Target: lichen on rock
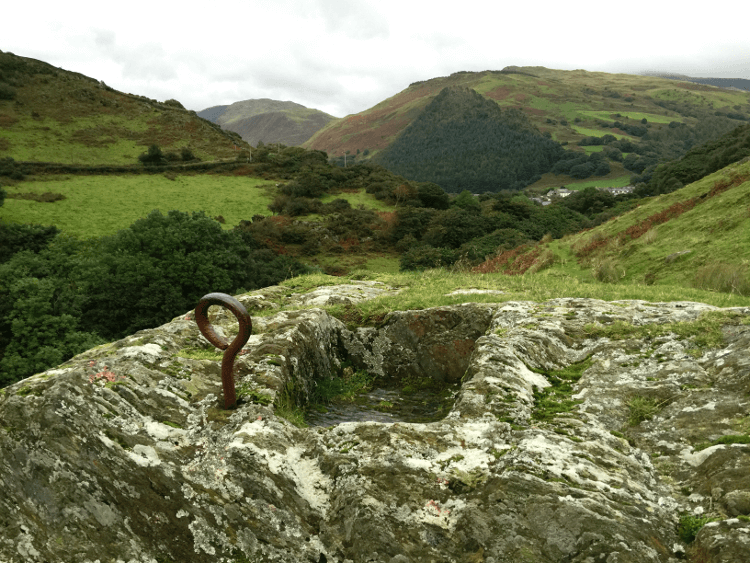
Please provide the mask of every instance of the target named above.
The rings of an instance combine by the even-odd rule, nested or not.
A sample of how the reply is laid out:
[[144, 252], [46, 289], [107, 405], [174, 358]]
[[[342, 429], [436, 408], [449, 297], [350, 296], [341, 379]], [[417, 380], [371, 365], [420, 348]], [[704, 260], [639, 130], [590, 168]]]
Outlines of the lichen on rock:
[[[293, 304], [277, 287], [239, 297], [252, 310], [278, 310], [274, 315], [252, 318], [256, 330], [235, 363], [240, 402], [234, 411], [221, 408], [220, 358], [186, 351], [211, 350], [188, 313], [165, 325], [89, 351], [56, 368], [6, 388], [0, 400], [0, 562], [150, 562], [189, 561], [370, 562], [467, 561], [674, 562], [687, 551], [704, 554], [706, 561], [729, 561], [748, 551], [750, 488], [750, 413], [750, 309], [721, 310], [697, 303], [606, 302], [589, 299], [556, 299], [543, 303], [467, 304], [393, 313], [378, 327], [352, 329], [313, 304], [337, 302], [336, 285]], [[413, 376], [461, 385], [452, 407], [443, 418], [427, 423], [352, 421], [326, 427], [297, 427], [279, 415], [281, 404], [306, 405], [319, 380], [345, 367], [368, 372], [382, 384]], [[708, 522], [688, 547], [677, 528], [684, 514], [704, 515]], [[340, 300], [366, 299], [390, 288], [347, 284]], [[228, 336], [237, 330], [233, 315], [217, 310], [210, 321]], [[710, 329], [715, 339], [697, 335]]]

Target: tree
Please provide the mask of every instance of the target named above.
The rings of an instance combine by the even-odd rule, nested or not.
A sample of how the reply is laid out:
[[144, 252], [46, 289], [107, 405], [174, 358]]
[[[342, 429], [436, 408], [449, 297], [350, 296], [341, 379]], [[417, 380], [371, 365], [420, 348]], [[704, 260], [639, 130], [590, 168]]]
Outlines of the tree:
[[140, 162], [147, 166], [152, 165], [160, 165], [165, 162], [165, 158], [160, 147], [155, 144], [149, 146], [147, 153], [142, 153], [138, 158]]
[[402, 184], [393, 190], [393, 196], [396, 201], [396, 205], [402, 205], [411, 200], [416, 199], [418, 194], [417, 190], [412, 185], [408, 184]]
[[480, 205], [478, 199], [470, 192], [467, 190], [463, 190], [453, 201], [453, 206], [463, 209], [467, 209], [480, 210]]
[[441, 187], [436, 184], [428, 182], [418, 184], [417, 195], [423, 206], [442, 210], [447, 209], [450, 205], [450, 198], [446, 192]]
[[84, 272], [87, 301], [81, 323], [84, 328], [108, 338], [116, 338], [166, 322], [179, 313], [193, 308], [200, 298], [208, 292], [233, 293], [275, 283], [307, 270], [304, 266], [287, 257], [279, 257], [256, 242], [252, 235], [239, 230], [227, 231], [203, 212], [190, 213], [171, 211], [165, 216], [157, 210], [113, 236], [102, 238], [96, 250], [96, 262]]
[[191, 214], [172, 210], [166, 216], [154, 210], [146, 218], [140, 219], [115, 235], [101, 239], [96, 262], [86, 275], [88, 299], [84, 321], [86, 328], [108, 338], [118, 337], [165, 322], [180, 312], [191, 309], [204, 294], [210, 292], [229, 293], [243, 286], [251, 274], [245, 264], [250, 252], [240, 238], [230, 231], [224, 231], [218, 223], [201, 212]]
[[8, 261], [15, 254], [23, 250], [30, 250], [37, 253], [47, 246], [51, 241], [60, 231], [54, 226], [49, 226], [9, 223], [0, 223], [0, 264]]
[[14, 303], [9, 315], [12, 337], [0, 362], [0, 386], [6, 385], [58, 364], [76, 354], [103, 343], [103, 339], [95, 334], [79, 330], [79, 322], [75, 316], [54, 310], [60, 294], [60, 284], [65, 282], [57, 278], [22, 278], [10, 286], [9, 298]]

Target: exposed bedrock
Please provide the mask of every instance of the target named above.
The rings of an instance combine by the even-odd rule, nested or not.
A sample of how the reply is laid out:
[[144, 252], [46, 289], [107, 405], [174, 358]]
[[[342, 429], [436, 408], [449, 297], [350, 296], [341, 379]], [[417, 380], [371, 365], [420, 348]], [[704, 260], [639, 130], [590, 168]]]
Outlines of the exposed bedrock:
[[[255, 332], [236, 362], [238, 393], [246, 399], [233, 412], [221, 409], [220, 358], [190, 359], [187, 349], [209, 349], [189, 313], [162, 326], [89, 351], [59, 367], [0, 390], [0, 562], [333, 562], [542, 562], [617, 563], [672, 562], [696, 552], [707, 562], [739, 561], [750, 552], [750, 445], [741, 437], [750, 433], [750, 309], [719, 309], [696, 303], [607, 302], [585, 299], [558, 299], [542, 303], [469, 304], [393, 313], [379, 326], [351, 330], [321, 309], [291, 309], [252, 319]], [[297, 428], [275, 413], [274, 401], [306, 401], [320, 378], [340, 371], [344, 362], [386, 381], [415, 376], [462, 384], [448, 416], [431, 424], [350, 422], [328, 427]], [[677, 532], [680, 516], [714, 518], [688, 546]], [[211, 308], [211, 322], [228, 337], [237, 329], [232, 314]], [[239, 298], [252, 309], [270, 301], [274, 288]]]

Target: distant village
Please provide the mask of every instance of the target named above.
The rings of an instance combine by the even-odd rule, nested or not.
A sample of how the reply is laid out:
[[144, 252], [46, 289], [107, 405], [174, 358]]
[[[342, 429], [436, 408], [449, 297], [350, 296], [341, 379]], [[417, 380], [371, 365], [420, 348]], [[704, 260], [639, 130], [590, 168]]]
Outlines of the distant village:
[[[549, 205], [558, 199], [567, 197], [575, 191], [562, 187], [558, 188], [552, 189], [542, 196], [530, 198], [531, 200], [540, 205], [544, 206]], [[608, 192], [615, 196], [631, 193], [634, 189], [634, 186], [631, 185], [623, 187], [601, 187], [596, 189]]]

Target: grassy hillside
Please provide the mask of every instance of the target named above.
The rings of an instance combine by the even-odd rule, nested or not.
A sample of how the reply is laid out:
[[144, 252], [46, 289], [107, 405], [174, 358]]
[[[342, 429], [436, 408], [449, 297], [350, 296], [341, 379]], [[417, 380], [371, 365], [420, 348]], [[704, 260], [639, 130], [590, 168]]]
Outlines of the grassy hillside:
[[530, 268], [544, 269], [541, 275], [548, 277], [568, 277], [585, 282], [644, 287], [661, 285], [750, 295], [750, 161], [745, 159], [674, 192], [645, 200], [640, 206], [591, 230], [506, 253], [484, 263], [478, 271], [509, 271], [523, 272]]
[[[501, 71], [463, 72], [412, 84], [405, 90], [367, 110], [330, 123], [314, 135], [304, 146], [326, 151], [331, 157], [347, 153], [360, 159], [372, 158], [394, 142], [444, 88], [458, 86], [472, 89], [495, 102], [501, 107], [521, 110], [542, 133], [570, 147], [589, 137], [612, 135], [615, 139], [637, 143], [649, 137], [654, 138], [644, 152], [650, 152], [658, 143], [659, 157], [677, 158], [691, 147], [721, 135], [750, 117], [750, 93], [655, 77], [594, 72], [553, 70], [540, 67], [510, 67]], [[545, 175], [534, 187], [567, 185], [577, 181], [568, 176]], [[634, 174], [614, 161], [607, 180]]]
[[291, 147], [303, 144], [317, 131], [336, 118], [322, 111], [309, 108], [293, 102], [267, 99], [254, 99], [237, 102], [227, 106], [216, 106], [202, 111], [197, 114], [216, 123], [226, 130], [236, 132], [247, 142], [254, 146], [260, 141], [267, 143], [281, 143]]
[[119, 92], [94, 79], [80, 74], [59, 69], [40, 61], [0, 52], [0, 158], [10, 157], [18, 161], [53, 162], [71, 164], [136, 164], [138, 156], [156, 143], [165, 151], [178, 151], [186, 146], [201, 160], [211, 160], [235, 156], [234, 144], [243, 144], [240, 138], [184, 109], [177, 100], [161, 102], [143, 97]]

